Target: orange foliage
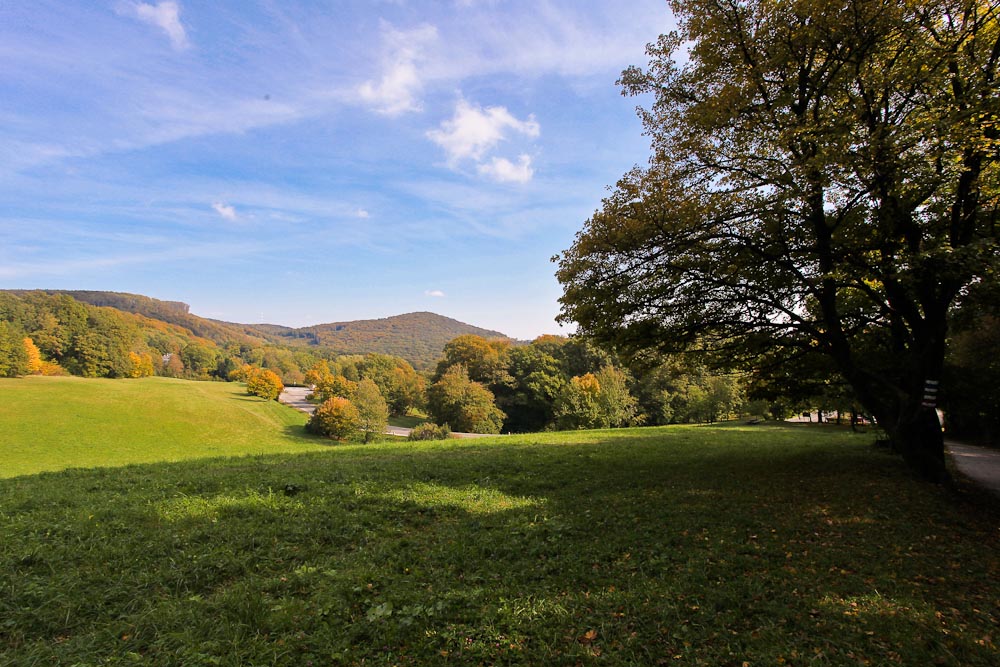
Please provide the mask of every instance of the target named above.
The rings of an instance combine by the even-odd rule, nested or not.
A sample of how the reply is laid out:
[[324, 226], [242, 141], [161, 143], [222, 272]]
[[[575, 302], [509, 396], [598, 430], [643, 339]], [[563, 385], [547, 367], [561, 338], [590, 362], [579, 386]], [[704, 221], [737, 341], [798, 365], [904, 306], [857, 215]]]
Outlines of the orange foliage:
[[28, 361], [27, 364], [27, 374], [38, 374], [41, 370], [42, 363], [40, 351], [33, 341], [30, 337], [24, 337], [23, 342]]
[[132, 364], [132, 369], [129, 377], [136, 378], [151, 376], [154, 374], [154, 370], [152, 356], [148, 353], [139, 354], [135, 352], [130, 352], [129, 357]]
[[574, 377], [570, 380], [579, 387], [579, 389], [588, 394], [595, 396], [600, 393], [601, 387], [598, 379], [593, 373], [588, 373], [582, 376]]
[[44, 376], [66, 376], [71, 374], [56, 362], [54, 361], [45, 361], [41, 361], [38, 373]]

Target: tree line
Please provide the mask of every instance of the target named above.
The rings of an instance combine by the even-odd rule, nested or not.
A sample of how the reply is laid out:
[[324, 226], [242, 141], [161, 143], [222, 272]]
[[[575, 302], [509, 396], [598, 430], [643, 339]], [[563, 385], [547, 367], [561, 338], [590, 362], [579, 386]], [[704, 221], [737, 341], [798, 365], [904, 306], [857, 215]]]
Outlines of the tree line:
[[735, 417], [753, 405], [747, 402], [744, 378], [739, 374], [713, 372], [706, 366], [669, 358], [642, 370], [625, 368], [613, 356], [582, 339], [545, 335], [527, 344], [514, 345], [508, 339], [489, 339], [467, 333], [448, 342], [434, 372], [423, 376], [401, 359], [378, 355], [338, 358], [332, 362], [320, 361], [306, 373], [306, 382], [315, 387], [315, 395], [324, 407], [324, 416], [315, 419], [343, 418], [344, 402], [357, 403], [362, 382], [369, 381], [386, 403], [388, 413], [399, 416], [414, 412], [425, 414], [437, 425], [458, 432], [491, 433], [617, 427], [688, 422], [708, 422]]
[[[584, 340], [546, 335], [524, 346], [506, 339], [461, 335], [448, 342], [434, 371], [417, 372], [407, 360], [388, 354], [335, 355], [327, 351], [265, 345], [246, 339], [221, 343], [197, 336], [185, 327], [108, 306], [98, 306], [78, 300], [66, 293], [29, 292], [0, 292], [0, 376], [70, 374], [86, 377], [131, 378], [153, 375], [200, 380], [263, 382], [261, 373], [251, 374], [249, 369], [266, 370], [275, 377], [262, 384], [258, 395], [272, 397], [275, 382], [284, 385], [315, 384], [320, 398], [349, 397], [363, 378], [374, 382], [392, 415], [405, 415], [410, 410], [426, 411], [435, 421], [457, 431], [496, 433], [504, 431], [522, 432], [556, 428], [583, 428], [714, 420], [736, 415], [745, 394], [736, 376], [710, 374], [706, 367], [673, 361], [653, 366], [649, 373], [624, 368], [617, 360]], [[187, 310], [168, 304], [182, 314]]]
[[[65, 293], [50, 293], [42, 291], [0, 291], [0, 377], [40, 372], [46, 374], [69, 374], [87, 377], [123, 378], [155, 375], [200, 380], [227, 380], [234, 371], [247, 365], [268, 369], [278, 375], [284, 384], [301, 384], [304, 379], [304, 372], [321, 359], [335, 356], [334, 352], [321, 349], [291, 349], [239, 335], [217, 341], [200, 336], [187, 327], [109, 306], [99, 306], [81, 301]], [[37, 349], [43, 363], [40, 368], [28, 368], [25, 338]], [[161, 307], [184, 315], [183, 304], [155, 302]], [[210, 331], [214, 336], [224, 329]]]
[[[0, 292], [0, 377], [33, 374], [72, 374], [87, 377], [133, 378], [154, 375], [202, 380], [245, 381], [264, 398], [276, 398], [284, 385], [316, 384], [318, 397], [352, 399], [355, 385], [365, 378], [373, 382], [391, 415], [426, 414], [434, 423], [459, 431], [491, 433], [709, 422], [742, 416], [783, 418], [802, 411], [828, 410], [846, 414], [865, 412], [849, 385], [819, 356], [790, 363], [780, 354], [762, 354], [752, 360], [701, 350], [696, 354], [646, 350], [625, 360], [580, 337], [543, 336], [527, 344], [472, 335], [457, 336], [446, 345], [433, 371], [418, 372], [405, 359], [387, 354], [337, 355], [328, 352], [233, 341], [221, 344], [196, 336], [183, 327], [111, 308], [83, 303], [65, 294]], [[974, 437], [1000, 435], [1000, 368], [996, 364], [1000, 295], [982, 285], [966, 297], [966, 306], [952, 312], [952, 344], [943, 370], [948, 391], [941, 398], [953, 433]]]

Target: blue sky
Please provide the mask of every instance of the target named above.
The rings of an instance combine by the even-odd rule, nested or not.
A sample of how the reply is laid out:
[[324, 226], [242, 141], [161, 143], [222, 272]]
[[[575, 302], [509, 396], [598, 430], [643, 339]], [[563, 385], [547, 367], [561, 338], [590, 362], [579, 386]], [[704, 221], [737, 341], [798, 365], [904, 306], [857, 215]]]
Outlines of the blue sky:
[[428, 310], [521, 338], [569, 331], [555, 324], [560, 292], [550, 257], [566, 248], [612, 184], [635, 164], [645, 164], [649, 150], [634, 109], [642, 100], [622, 97], [614, 83], [625, 66], [645, 63], [644, 47], [673, 24], [663, 0], [448, 0], [432, 1], [154, 0], [34, 0], [0, 5], [0, 287], [119, 290], [186, 302], [197, 315], [239, 322], [267, 322], [298, 326]]

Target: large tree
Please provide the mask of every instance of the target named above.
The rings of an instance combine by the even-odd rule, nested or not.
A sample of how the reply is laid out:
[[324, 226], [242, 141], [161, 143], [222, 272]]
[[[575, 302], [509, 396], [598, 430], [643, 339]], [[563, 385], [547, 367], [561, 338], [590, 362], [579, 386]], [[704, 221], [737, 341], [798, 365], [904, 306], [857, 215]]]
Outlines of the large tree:
[[378, 386], [374, 381], [368, 378], [363, 378], [357, 385], [352, 401], [358, 411], [361, 429], [364, 434], [364, 442], [367, 443], [383, 434], [388, 426], [389, 408]]
[[506, 415], [495, 404], [493, 394], [480, 383], [470, 380], [467, 369], [462, 365], [458, 364], [447, 369], [439, 380], [428, 389], [428, 409], [437, 424], [448, 424], [450, 428], [458, 432], [489, 433], [493, 434], [500, 433]]
[[993, 0], [674, 0], [671, 4], [680, 28], [649, 47], [650, 67], [626, 69], [621, 81], [626, 94], [651, 94], [653, 106], [640, 112], [654, 149], [649, 167], [628, 173], [558, 260], [563, 320], [577, 321], [582, 331], [622, 349], [730, 346], [735, 355], [767, 350], [794, 362], [796, 355], [826, 355], [914, 468], [931, 479], [944, 476], [943, 438], [933, 410], [921, 404], [926, 380], [939, 380], [946, 348], [948, 310], [971, 284], [993, 279], [997, 261], [1000, 26]]

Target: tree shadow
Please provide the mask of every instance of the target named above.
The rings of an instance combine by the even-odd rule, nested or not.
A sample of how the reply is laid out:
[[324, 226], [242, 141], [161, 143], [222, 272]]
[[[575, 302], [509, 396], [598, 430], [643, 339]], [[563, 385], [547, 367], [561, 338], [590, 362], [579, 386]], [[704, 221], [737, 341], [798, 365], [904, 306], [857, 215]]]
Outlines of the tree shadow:
[[[85, 470], [48, 479], [33, 491], [44, 496], [57, 483], [67, 505], [33, 508], [41, 525], [59, 525], [66, 543], [114, 542], [118, 558], [80, 548], [64, 563], [67, 553], [38, 551], [28, 561], [11, 563], [11, 609], [24, 609], [43, 586], [52, 601], [77, 579], [120, 581], [76, 630], [90, 640], [125, 622], [135, 650], [166, 665], [192, 646], [229, 647], [233, 661], [262, 662], [280, 637], [285, 665], [330, 655], [345, 663], [393, 661], [426, 664], [446, 658], [462, 663], [559, 664], [598, 661], [651, 664], [661, 660], [726, 664], [736, 659], [772, 661], [784, 652], [846, 662], [848, 652], [877, 663], [900, 657], [911, 664], [950, 656], [963, 664], [989, 664], [996, 650], [968, 627], [983, 628], [997, 590], [983, 585], [1000, 564], [988, 545], [997, 541], [907, 477], [895, 459], [857, 446], [847, 453], [809, 447], [672, 439], [652, 430], [650, 436], [598, 436], [579, 443], [536, 444], [525, 438], [492, 443], [347, 445], [330, 452], [129, 468], [99, 477]], [[54, 601], [29, 618], [17, 614], [15, 625], [26, 639], [45, 640], [59, 659], [73, 658], [52, 641], [66, 607]], [[979, 540], [978, 562], [956, 562], [955, 546]], [[911, 503], [887, 505], [880, 496], [888, 488]], [[95, 531], [87, 511], [113, 526]], [[111, 655], [120, 648], [98, 641], [97, 654]], [[941, 623], [954, 620], [950, 635], [940, 633]], [[27, 575], [35, 587], [12, 582]]]

